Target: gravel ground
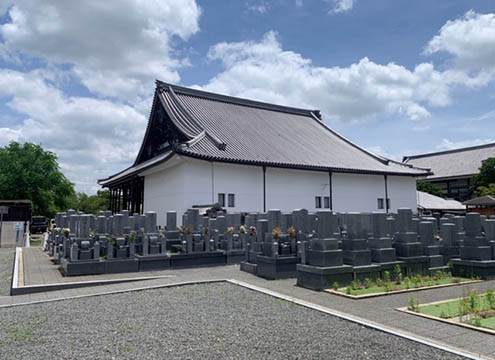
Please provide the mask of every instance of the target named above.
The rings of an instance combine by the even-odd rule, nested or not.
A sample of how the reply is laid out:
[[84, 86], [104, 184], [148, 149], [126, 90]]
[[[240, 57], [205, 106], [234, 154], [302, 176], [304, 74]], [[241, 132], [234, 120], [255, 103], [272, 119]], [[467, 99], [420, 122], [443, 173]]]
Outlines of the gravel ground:
[[0, 296], [6, 296], [10, 295], [10, 290], [12, 274], [13, 264], [15, 252], [15, 248], [0, 248]]
[[0, 309], [0, 358], [5, 359], [180, 359], [375, 359], [460, 359], [460, 357], [420, 344], [374, 330], [256, 292], [226, 283], [215, 283], [168, 288], [93, 297]]

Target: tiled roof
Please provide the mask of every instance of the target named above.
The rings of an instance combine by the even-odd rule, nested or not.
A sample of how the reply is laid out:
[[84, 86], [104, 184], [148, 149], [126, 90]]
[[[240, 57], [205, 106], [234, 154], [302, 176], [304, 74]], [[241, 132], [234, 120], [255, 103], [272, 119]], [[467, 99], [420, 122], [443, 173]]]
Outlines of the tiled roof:
[[[292, 108], [231, 97], [168, 84], [158, 81], [155, 101], [161, 103], [171, 121], [188, 141], [174, 145], [173, 151], [186, 156], [215, 161], [276, 167], [322, 170], [342, 172], [418, 176], [428, 175], [428, 170], [397, 162], [375, 155], [352, 143], [326, 126], [319, 118], [319, 111]], [[147, 131], [153, 131], [149, 124]], [[134, 165], [138, 165], [139, 155]], [[143, 140], [142, 149], [146, 146]], [[153, 109], [157, 106], [154, 102]]]
[[455, 200], [448, 200], [425, 192], [417, 191], [418, 203], [418, 208], [429, 210], [441, 210], [460, 211], [465, 211], [465, 206], [461, 203]]
[[491, 157], [495, 157], [495, 143], [483, 145], [447, 151], [418, 155], [404, 157], [403, 161], [414, 166], [430, 168], [433, 174], [426, 178], [430, 179], [453, 178], [458, 177], [469, 177], [479, 172], [483, 160]]
[[480, 197], [474, 199], [468, 200], [463, 203], [464, 205], [477, 206], [495, 206], [495, 196], [491, 195], [488, 195]]

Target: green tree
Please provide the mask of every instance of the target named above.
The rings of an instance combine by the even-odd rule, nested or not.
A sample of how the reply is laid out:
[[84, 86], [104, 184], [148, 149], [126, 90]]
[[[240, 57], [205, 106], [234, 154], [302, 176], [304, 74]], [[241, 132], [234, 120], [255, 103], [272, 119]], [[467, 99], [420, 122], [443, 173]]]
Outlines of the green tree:
[[495, 184], [495, 158], [488, 158], [482, 162], [479, 173], [473, 176], [473, 183], [471, 187], [471, 191], [475, 192], [479, 196], [488, 195], [492, 195], [485, 192], [490, 190], [491, 185]]
[[493, 183], [492, 183], [488, 185], [490, 186], [479, 186], [476, 191], [476, 192], [478, 196], [495, 195], [495, 184]]
[[39, 145], [28, 143], [21, 144], [17, 142], [11, 142], [8, 146], [0, 148], [0, 198], [8, 200], [15, 199], [27, 199], [32, 201], [33, 205], [33, 214], [49, 217], [53, 217], [57, 211], [64, 211], [72, 206], [75, 196], [74, 185], [63, 175], [59, 168], [56, 154], [50, 151], [46, 151]]
[[445, 197], [443, 190], [438, 186], [434, 184], [427, 182], [422, 181], [418, 181], [417, 184], [417, 190], [420, 191], [425, 192], [442, 198], [446, 198]]
[[77, 193], [77, 205], [74, 206], [74, 208], [85, 213], [89, 214], [93, 214], [97, 215], [98, 211], [104, 210], [108, 210], [110, 195], [109, 190], [99, 190], [96, 195], [88, 195], [81, 192]]

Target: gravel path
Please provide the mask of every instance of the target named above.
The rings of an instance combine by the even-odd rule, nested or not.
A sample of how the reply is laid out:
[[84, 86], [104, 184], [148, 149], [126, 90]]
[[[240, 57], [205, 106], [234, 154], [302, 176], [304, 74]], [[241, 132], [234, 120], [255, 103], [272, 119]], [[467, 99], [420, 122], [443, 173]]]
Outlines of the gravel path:
[[214, 283], [134, 292], [7, 308], [0, 310], [0, 358], [11, 359], [153, 359], [158, 358], [171, 359], [332, 359], [460, 359], [460, 357], [423, 345], [377, 331], [259, 293], [227, 283]]
[[12, 274], [13, 264], [15, 252], [15, 248], [0, 248], [0, 296], [6, 296], [10, 295], [10, 290]]

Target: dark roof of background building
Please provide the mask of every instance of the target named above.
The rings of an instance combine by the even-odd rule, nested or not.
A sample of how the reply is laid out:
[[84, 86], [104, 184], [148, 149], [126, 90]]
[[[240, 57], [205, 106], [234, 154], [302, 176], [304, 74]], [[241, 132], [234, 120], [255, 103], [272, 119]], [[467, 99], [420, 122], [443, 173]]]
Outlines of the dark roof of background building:
[[[319, 117], [319, 111], [301, 109], [236, 98], [178, 86], [157, 81], [154, 109], [159, 104], [163, 107], [174, 125], [188, 140], [173, 147], [174, 153], [200, 159], [223, 162], [274, 167], [321, 170], [338, 172], [419, 176], [429, 175], [429, 169], [419, 168], [380, 157], [356, 145], [327, 127]], [[123, 171], [130, 173], [137, 166], [146, 141], [146, 134], [134, 166]], [[104, 185], [114, 181], [122, 172], [104, 180], [100, 180], [100, 184]], [[146, 132], [154, 131], [150, 127], [151, 119]]]
[[491, 157], [495, 157], [495, 143], [488, 144], [446, 151], [409, 156], [405, 156], [403, 159], [404, 162], [416, 166], [430, 168], [433, 174], [427, 177], [429, 179], [437, 179], [463, 177], [469, 177], [478, 173], [483, 161]]
[[474, 199], [468, 200], [463, 203], [464, 205], [475, 206], [495, 206], [495, 196], [491, 195], [488, 195], [480, 197]]

